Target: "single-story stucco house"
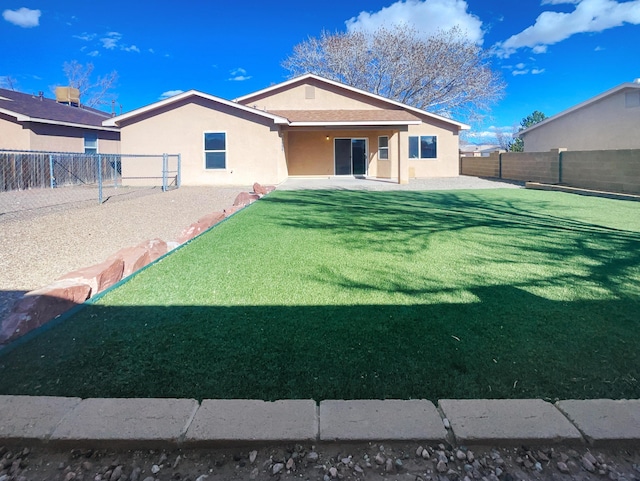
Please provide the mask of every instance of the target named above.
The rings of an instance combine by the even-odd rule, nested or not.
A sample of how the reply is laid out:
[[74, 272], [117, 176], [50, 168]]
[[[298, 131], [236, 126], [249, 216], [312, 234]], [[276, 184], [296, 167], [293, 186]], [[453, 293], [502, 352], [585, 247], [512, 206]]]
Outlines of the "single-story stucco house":
[[565, 148], [571, 151], [613, 150], [624, 149], [640, 149], [640, 78], [632, 82], [627, 82], [620, 85], [529, 127], [518, 133], [519, 137], [523, 139], [525, 152], [545, 152], [552, 149]]
[[43, 93], [33, 95], [6, 89], [0, 89], [0, 149], [5, 150], [116, 154], [121, 152], [119, 145], [120, 139], [119, 128], [114, 126], [104, 126], [103, 121], [111, 117], [108, 113], [84, 106], [76, 102], [64, 102], [60, 99], [45, 98]]
[[[470, 127], [462, 123], [330, 80], [311, 74], [307, 74], [230, 101], [194, 90], [186, 92], [104, 121], [104, 127], [120, 127], [122, 152], [129, 154], [145, 154], [162, 152], [182, 154], [182, 185], [243, 185], [258, 181], [262, 183], [280, 183], [290, 176], [366, 176], [396, 180], [404, 184], [412, 177], [446, 177], [459, 175], [459, 132]], [[123, 179], [143, 176], [146, 166], [141, 162], [123, 165]]]

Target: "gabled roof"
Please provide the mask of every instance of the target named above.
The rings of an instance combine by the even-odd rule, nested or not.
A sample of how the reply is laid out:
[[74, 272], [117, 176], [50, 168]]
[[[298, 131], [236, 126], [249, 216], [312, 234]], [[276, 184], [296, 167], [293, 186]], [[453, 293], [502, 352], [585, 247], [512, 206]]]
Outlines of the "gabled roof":
[[132, 118], [175, 103], [191, 97], [197, 97], [211, 101], [243, 111], [252, 113], [272, 120], [277, 124], [288, 124], [287, 119], [271, 113], [243, 105], [195, 90], [190, 90], [126, 113], [109, 119], [104, 121], [102, 125], [109, 126], [117, 126], [119, 122]]
[[549, 123], [559, 118], [563, 117], [589, 105], [590, 105], [626, 89], [640, 89], [640, 81], [637, 80], [633, 82], [627, 82], [619, 85], [585, 101], [548, 118], [525, 129], [519, 132], [518, 136], [525, 134], [541, 126]]
[[234, 99], [235, 102], [243, 103], [248, 102], [253, 98], [296, 83], [311, 79], [323, 83], [341, 88], [380, 101], [385, 102], [392, 106], [399, 107], [408, 111], [456, 126], [462, 130], [471, 129], [469, 125], [410, 106], [354, 87], [310, 73], [308, 73], [252, 93]]
[[52, 99], [0, 88], [0, 112], [14, 118], [19, 122], [31, 122], [101, 130], [117, 131], [117, 129], [103, 127], [102, 122], [110, 117], [107, 113], [91, 108], [83, 106], [77, 107], [59, 103]]

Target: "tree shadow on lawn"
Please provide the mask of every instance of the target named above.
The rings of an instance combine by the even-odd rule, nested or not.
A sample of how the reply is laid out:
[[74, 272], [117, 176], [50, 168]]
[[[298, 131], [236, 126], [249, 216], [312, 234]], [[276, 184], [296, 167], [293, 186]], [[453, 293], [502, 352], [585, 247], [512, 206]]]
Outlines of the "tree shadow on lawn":
[[561, 399], [582, 398], [640, 398], [640, 362], [637, 345], [639, 303], [631, 299], [569, 302], [550, 301], [510, 286], [491, 286], [472, 290], [480, 301], [466, 304], [332, 306], [254, 306], [240, 307], [177, 306], [123, 307], [88, 305], [77, 314], [0, 354], [0, 394], [18, 394], [92, 397], [253, 398], [269, 400], [287, 398], [338, 399], [385, 398], [527, 398]]
[[[640, 236], [637, 226], [625, 230], [590, 214], [588, 206], [616, 205], [589, 200], [522, 193], [326, 192], [289, 192], [271, 194], [113, 292], [128, 289], [132, 283], [149, 289], [149, 299], [134, 299], [149, 306], [90, 304], [71, 317], [0, 354], [0, 393], [92, 397], [160, 397], [281, 399], [286, 398], [338, 399], [387, 398], [550, 398], [640, 398], [640, 361], [636, 338], [640, 327], [638, 283], [640, 264]], [[149, 281], [173, 286], [175, 272], [187, 265], [186, 279], [200, 279], [226, 259], [206, 257], [236, 250], [217, 251], [213, 248], [221, 241], [240, 247], [247, 235], [260, 256], [248, 256], [252, 263], [275, 257], [269, 246], [286, 241], [289, 230], [321, 234], [357, 257], [361, 248], [386, 254], [385, 262], [361, 266], [361, 276], [349, 269], [321, 269], [323, 258], [309, 269], [317, 286], [332, 286], [334, 294], [349, 290], [353, 305], [254, 305], [242, 306], [162, 305]], [[442, 245], [442, 239], [455, 245], [442, 268], [463, 270], [450, 277], [437, 277], [437, 271], [411, 271], [411, 261], [424, 264], [442, 261], [428, 257], [436, 240]], [[389, 295], [379, 304], [365, 303], [357, 296], [377, 289]], [[315, 238], [290, 236], [289, 242], [299, 244]], [[271, 265], [284, 265], [281, 275], [286, 275], [286, 256]], [[261, 265], [249, 265], [249, 272], [260, 273]], [[301, 248], [299, 260], [312, 262]], [[460, 267], [453, 265], [460, 256], [467, 257]], [[276, 252], [289, 256], [291, 245]], [[404, 302], [391, 302], [399, 292]], [[576, 209], [567, 217], [562, 209]], [[561, 199], [560, 205], [543, 199]]]
[[[370, 248], [373, 241], [377, 250], [404, 258], [428, 251], [436, 236], [443, 236], [456, 242], [457, 255], [469, 258], [471, 264], [515, 265], [530, 260], [550, 269], [549, 275], [510, 284], [517, 287], [538, 286], [564, 286], [573, 282], [598, 284], [613, 297], [633, 295], [637, 300], [640, 293], [637, 286], [640, 273], [640, 215], [631, 209], [636, 204], [622, 201], [613, 202], [626, 207], [635, 224], [629, 230], [608, 226], [593, 221], [588, 206], [594, 206], [594, 210], [606, 208], [612, 201], [553, 193], [542, 193], [542, 197], [563, 202], [543, 201], [538, 191], [488, 191], [428, 192], [397, 191], [387, 192], [320, 191], [296, 191], [282, 192], [263, 200], [274, 204], [295, 205], [296, 209], [288, 209], [286, 218], [278, 217], [275, 221], [296, 229], [321, 230], [332, 236], [336, 243], [347, 245], [357, 255], [358, 250]], [[403, 289], [402, 273], [381, 271], [373, 268], [369, 278], [389, 277], [389, 292], [397, 292]], [[325, 281], [353, 287], [355, 281], [330, 271], [319, 275]], [[470, 271], [468, 285], [484, 285], [492, 280], [485, 277], [475, 279]], [[562, 267], [575, 263], [574, 274], [562, 273]], [[364, 289], [378, 289], [374, 282], [360, 285]], [[467, 232], [472, 239], [465, 245]], [[436, 291], [446, 286], [433, 286]], [[578, 211], [578, 219], [571, 216]], [[491, 247], [483, 251], [482, 246]]]

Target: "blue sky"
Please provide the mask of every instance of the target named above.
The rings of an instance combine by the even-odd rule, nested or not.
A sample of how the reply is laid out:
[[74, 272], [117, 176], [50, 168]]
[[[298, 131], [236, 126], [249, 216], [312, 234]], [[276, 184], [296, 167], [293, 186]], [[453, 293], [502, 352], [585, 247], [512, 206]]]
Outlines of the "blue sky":
[[41, 90], [51, 97], [52, 86], [65, 84], [62, 66], [65, 61], [92, 62], [98, 76], [116, 69], [119, 75], [116, 91], [124, 112], [146, 105], [174, 92], [195, 89], [229, 99], [284, 81], [289, 73], [280, 66], [296, 44], [325, 30], [365, 29], [406, 21], [425, 34], [458, 24], [466, 30], [471, 40], [493, 51], [492, 63], [507, 84], [505, 96], [482, 122], [473, 124], [467, 139], [472, 142], [491, 142], [495, 129], [510, 130], [535, 109], [550, 116], [617, 85], [640, 77], [640, 0], [402, 0], [325, 0], [321, 3], [297, 0], [263, 1], [197, 1], [193, 2], [133, 1], [90, 2], [77, 0], [0, 1], [0, 84], [7, 75], [17, 81], [16, 89], [34, 94]]

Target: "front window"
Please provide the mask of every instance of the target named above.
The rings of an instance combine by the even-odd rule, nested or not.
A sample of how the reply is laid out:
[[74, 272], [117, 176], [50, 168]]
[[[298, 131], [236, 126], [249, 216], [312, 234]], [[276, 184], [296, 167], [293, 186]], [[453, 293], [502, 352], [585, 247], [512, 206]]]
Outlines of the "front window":
[[437, 158], [437, 136], [409, 136], [409, 159], [428, 159]]
[[389, 158], [389, 148], [388, 143], [389, 139], [388, 136], [381, 136], [379, 137], [378, 138], [378, 155], [379, 159], [384, 160], [390, 159]]
[[226, 169], [226, 132], [209, 132], [204, 134], [204, 142], [205, 164], [206, 169]]
[[86, 133], [84, 136], [84, 154], [98, 154], [98, 139], [96, 133]]

